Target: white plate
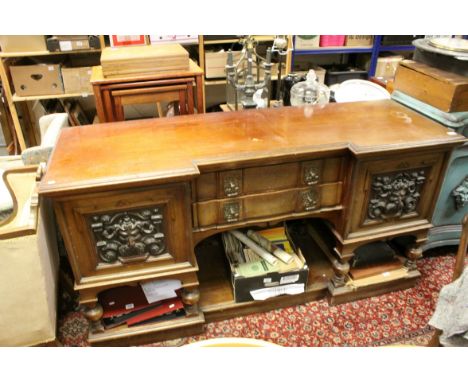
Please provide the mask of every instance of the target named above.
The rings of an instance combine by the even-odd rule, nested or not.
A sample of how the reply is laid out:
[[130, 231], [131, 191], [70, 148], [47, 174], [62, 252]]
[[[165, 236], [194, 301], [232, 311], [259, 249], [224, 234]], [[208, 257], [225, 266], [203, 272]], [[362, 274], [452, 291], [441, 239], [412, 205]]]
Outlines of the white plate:
[[357, 80], [349, 80], [345, 81], [335, 90], [334, 95], [336, 102], [349, 102], [366, 101], [390, 99], [391, 97], [389, 92], [381, 86], [370, 81], [355, 79]]

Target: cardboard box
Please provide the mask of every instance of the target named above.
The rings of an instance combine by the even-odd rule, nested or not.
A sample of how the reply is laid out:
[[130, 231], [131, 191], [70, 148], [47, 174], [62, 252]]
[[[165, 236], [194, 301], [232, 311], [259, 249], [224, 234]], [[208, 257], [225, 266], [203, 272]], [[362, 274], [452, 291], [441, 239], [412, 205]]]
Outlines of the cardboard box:
[[400, 63], [395, 76], [394, 89], [402, 92], [445, 112], [464, 112], [468, 111], [468, 78], [460, 75], [434, 68], [425, 64], [409, 60], [405, 60]]
[[3, 52], [26, 52], [47, 51], [45, 36], [41, 35], [4, 35], [0, 37], [0, 47]]
[[345, 46], [358, 46], [363, 47], [372, 46], [373, 42], [373, 36], [371, 35], [347, 35], [346, 38]]
[[65, 93], [93, 93], [93, 89], [90, 80], [92, 71], [92, 67], [80, 67], [76, 68], [63, 68], [61, 69], [64, 88]]
[[400, 62], [404, 59], [403, 56], [391, 56], [387, 57], [380, 57], [377, 59], [377, 63], [374, 77], [388, 79], [394, 78], [395, 74]]
[[300, 269], [284, 272], [272, 272], [266, 273], [256, 276], [248, 277], [240, 276], [233, 264], [229, 262], [229, 257], [227, 257], [231, 271], [231, 281], [233, 288], [235, 302], [242, 302], [253, 301], [254, 298], [251, 292], [266, 289], [267, 292], [277, 296], [285, 294], [285, 289], [293, 287], [303, 287], [306, 291], [309, 271], [308, 266], [301, 252], [300, 248], [294, 246], [290, 239], [286, 227], [285, 229], [292, 247], [303, 265]]
[[10, 71], [15, 91], [18, 96], [28, 96], [51, 95], [63, 94], [64, 90], [61, 76], [60, 65], [38, 64], [40, 65], [15, 66], [11, 66]]
[[320, 39], [320, 35], [296, 35], [295, 38], [295, 44], [294, 48], [297, 50], [307, 50], [314, 49], [318, 47], [319, 47]]
[[[207, 79], [214, 78], [226, 78], [225, 68], [227, 61], [228, 51], [219, 51], [217, 52], [205, 52], [205, 74]], [[241, 51], [233, 51], [233, 59], [234, 63], [238, 61], [241, 56]]]

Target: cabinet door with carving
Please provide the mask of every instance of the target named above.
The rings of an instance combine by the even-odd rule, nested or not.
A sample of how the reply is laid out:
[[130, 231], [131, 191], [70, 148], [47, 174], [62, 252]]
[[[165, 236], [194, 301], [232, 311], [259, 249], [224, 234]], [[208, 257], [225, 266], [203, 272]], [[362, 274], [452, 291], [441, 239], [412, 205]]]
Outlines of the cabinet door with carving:
[[373, 230], [381, 230], [390, 225], [394, 229], [410, 225], [425, 224], [430, 222], [432, 212], [439, 188], [445, 159], [445, 152], [437, 153], [388, 157], [385, 159], [359, 161], [355, 171], [356, 180], [353, 191], [354, 195], [351, 212], [349, 216], [349, 226], [350, 236], [357, 232]]
[[89, 194], [61, 199], [56, 206], [57, 216], [77, 283], [113, 278], [152, 274], [192, 268], [196, 267], [192, 247], [189, 188], [185, 183], [155, 188], [135, 189]]

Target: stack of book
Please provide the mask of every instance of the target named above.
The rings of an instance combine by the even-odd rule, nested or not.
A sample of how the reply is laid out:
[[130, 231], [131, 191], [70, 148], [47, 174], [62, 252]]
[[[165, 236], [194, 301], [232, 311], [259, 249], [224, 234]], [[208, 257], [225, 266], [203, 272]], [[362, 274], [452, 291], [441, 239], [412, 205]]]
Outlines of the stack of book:
[[145, 293], [144, 288], [139, 284], [135, 286], [123, 286], [117, 287], [104, 291], [99, 294], [98, 299], [103, 308], [103, 316], [102, 321], [105, 328], [109, 329], [120, 326], [125, 326], [129, 327], [137, 325], [159, 322], [185, 316], [184, 306], [179, 295], [179, 291], [173, 291], [175, 297], [156, 299], [156, 301]]

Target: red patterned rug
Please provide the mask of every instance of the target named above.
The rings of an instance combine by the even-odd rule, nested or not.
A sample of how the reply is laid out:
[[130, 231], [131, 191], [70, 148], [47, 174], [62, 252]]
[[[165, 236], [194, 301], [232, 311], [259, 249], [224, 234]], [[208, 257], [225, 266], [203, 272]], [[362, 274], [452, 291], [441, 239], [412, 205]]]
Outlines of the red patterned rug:
[[[207, 324], [202, 335], [155, 343], [146, 346], [178, 346], [202, 340], [220, 337], [239, 337], [260, 339], [284, 346], [307, 347], [334, 346], [380, 346], [398, 343], [399, 344], [426, 345], [434, 331], [426, 324], [432, 315], [441, 288], [450, 282], [455, 257], [448, 255], [433, 257], [426, 257], [417, 263], [422, 276], [414, 288], [399, 291], [336, 306], [329, 306], [325, 299], [299, 305]], [[68, 312], [60, 322], [58, 339], [65, 346], [87, 346], [86, 334], [87, 322], [79, 312]]]

